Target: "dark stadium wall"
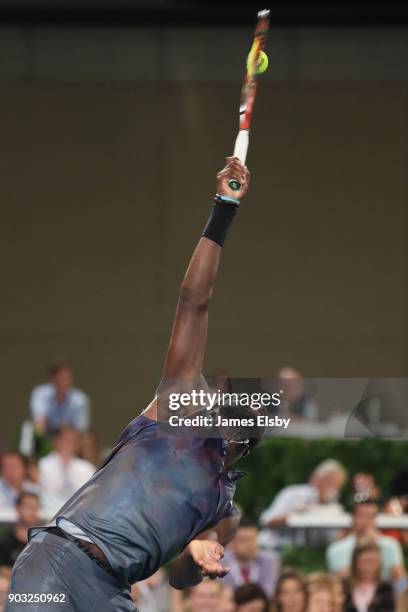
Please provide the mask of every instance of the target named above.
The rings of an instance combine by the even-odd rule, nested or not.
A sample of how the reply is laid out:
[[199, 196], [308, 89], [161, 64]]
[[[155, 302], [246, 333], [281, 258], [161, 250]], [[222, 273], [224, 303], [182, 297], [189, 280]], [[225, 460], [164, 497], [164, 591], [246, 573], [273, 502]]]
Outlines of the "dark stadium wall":
[[[195, 243], [209, 214], [217, 170], [231, 149], [236, 127], [237, 83], [102, 83], [5, 80], [0, 82], [2, 124], [0, 144], [1, 190], [0, 259], [3, 279], [0, 309], [2, 439], [14, 439], [20, 422], [26, 416], [29, 390], [44, 379], [45, 366], [60, 356], [73, 362], [77, 384], [91, 395], [95, 429], [104, 444], [110, 444], [128, 420], [140, 412], [153, 395], [160, 375], [177, 297], [177, 288]], [[407, 217], [408, 91], [405, 81], [310, 80], [263, 82], [248, 162], [252, 172], [252, 185], [227, 242], [211, 309], [207, 371], [223, 369], [235, 376], [273, 376], [281, 365], [295, 365], [308, 376], [406, 376], [408, 371], [407, 278]]]

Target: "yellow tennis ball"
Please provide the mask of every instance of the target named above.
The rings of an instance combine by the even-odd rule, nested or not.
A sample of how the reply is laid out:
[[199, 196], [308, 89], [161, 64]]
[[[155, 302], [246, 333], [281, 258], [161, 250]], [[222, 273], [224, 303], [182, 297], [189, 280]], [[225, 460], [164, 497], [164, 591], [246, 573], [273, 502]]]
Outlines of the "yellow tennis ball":
[[[267, 70], [269, 61], [268, 62], [268, 57], [264, 51], [260, 50], [259, 52], [256, 70], [256, 74], [261, 74]], [[248, 56], [247, 65], [247, 69], [248, 73], [251, 73], [253, 63], [253, 59], [255, 51], [251, 49], [251, 51]]]
[[257, 73], [260, 74], [264, 73], [267, 70], [269, 61], [268, 62], [268, 57], [265, 52], [261, 50], [259, 54], [258, 62], [257, 67]]

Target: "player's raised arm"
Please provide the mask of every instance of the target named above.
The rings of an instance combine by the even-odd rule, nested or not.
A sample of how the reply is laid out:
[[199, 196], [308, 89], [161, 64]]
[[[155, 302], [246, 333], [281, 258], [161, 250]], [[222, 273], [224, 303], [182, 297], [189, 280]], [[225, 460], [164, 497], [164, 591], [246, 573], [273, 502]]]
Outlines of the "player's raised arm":
[[[201, 238], [193, 254], [179, 291], [179, 298], [170, 343], [166, 356], [163, 379], [195, 378], [201, 374], [206, 343], [208, 314], [208, 309], [217, 273], [221, 251], [230, 225], [239, 207], [239, 201], [247, 192], [249, 180], [249, 171], [237, 158], [228, 156], [226, 167], [217, 174], [217, 194], [214, 206]], [[231, 180], [240, 181], [241, 187], [239, 191], [233, 191], [227, 183]]]

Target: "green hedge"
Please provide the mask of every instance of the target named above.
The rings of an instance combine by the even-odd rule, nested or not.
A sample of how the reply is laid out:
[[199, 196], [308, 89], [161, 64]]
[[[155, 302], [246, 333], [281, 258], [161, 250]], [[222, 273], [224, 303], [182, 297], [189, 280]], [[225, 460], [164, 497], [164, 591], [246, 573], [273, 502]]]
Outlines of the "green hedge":
[[[408, 441], [388, 440], [374, 438], [358, 440], [330, 439], [309, 440], [297, 439], [268, 439], [264, 440], [253, 452], [239, 462], [239, 468], [248, 471], [248, 475], [238, 483], [236, 500], [248, 517], [257, 518], [260, 512], [268, 506], [278, 491], [287, 485], [306, 482], [309, 475], [318, 463], [328, 458], [337, 459], [345, 466], [351, 476], [360, 471], [366, 471], [374, 474], [380, 486], [383, 497], [387, 497], [391, 480], [399, 468], [408, 467]], [[347, 505], [350, 501], [350, 479], [342, 494], [342, 502]]]

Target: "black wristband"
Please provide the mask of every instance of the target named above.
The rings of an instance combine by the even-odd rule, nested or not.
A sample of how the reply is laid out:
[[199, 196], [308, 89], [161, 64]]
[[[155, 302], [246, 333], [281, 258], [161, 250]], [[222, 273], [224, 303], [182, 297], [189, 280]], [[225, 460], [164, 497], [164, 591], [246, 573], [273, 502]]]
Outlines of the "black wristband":
[[215, 203], [202, 235], [203, 236], [217, 243], [222, 247], [224, 244], [228, 230], [237, 211], [238, 206], [231, 204], [227, 204]]

